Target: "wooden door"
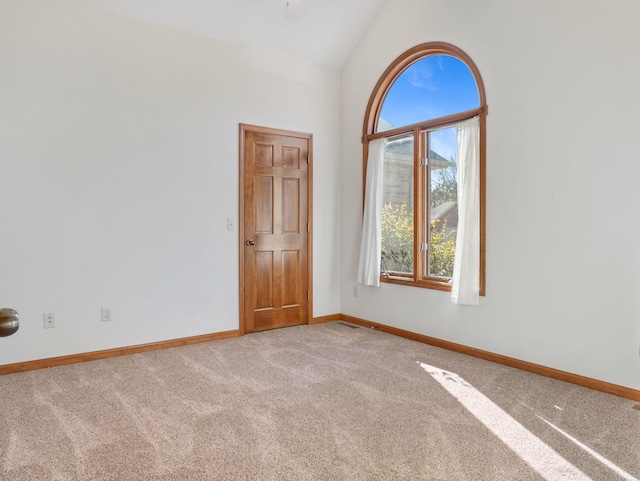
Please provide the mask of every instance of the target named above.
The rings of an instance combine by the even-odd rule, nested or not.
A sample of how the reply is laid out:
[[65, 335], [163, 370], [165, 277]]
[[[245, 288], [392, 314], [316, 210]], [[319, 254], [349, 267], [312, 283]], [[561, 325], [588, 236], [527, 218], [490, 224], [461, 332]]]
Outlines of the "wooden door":
[[311, 135], [245, 125], [240, 125], [240, 228], [241, 270], [240, 274], [241, 330], [251, 332], [308, 323], [311, 310], [310, 225]]

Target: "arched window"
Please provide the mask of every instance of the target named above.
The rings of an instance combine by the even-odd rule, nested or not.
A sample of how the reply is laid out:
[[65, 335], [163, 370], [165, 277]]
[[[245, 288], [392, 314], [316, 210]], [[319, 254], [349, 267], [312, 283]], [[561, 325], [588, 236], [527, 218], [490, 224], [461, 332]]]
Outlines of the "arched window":
[[[475, 64], [462, 50], [445, 43], [427, 43], [415, 47], [398, 57], [385, 71], [372, 92], [365, 115], [363, 133], [365, 175], [372, 179], [365, 178], [365, 214], [359, 274], [359, 281], [367, 283], [363, 276], [363, 251], [378, 241], [366, 233], [375, 233], [375, 227], [366, 224], [376, 218], [375, 211], [382, 209], [378, 278], [383, 281], [446, 290], [454, 290], [454, 297], [458, 297], [457, 280], [467, 286], [471, 283], [476, 295], [485, 295], [485, 149], [487, 104], [482, 80]], [[370, 267], [375, 266], [377, 254], [370, 256]], [[383, 182], [375, 183], [376, 169]], [[368, 163], [373, 167], [373, 173], [367, 173]], [[463, 285], [461, 302], [466, 303]]]

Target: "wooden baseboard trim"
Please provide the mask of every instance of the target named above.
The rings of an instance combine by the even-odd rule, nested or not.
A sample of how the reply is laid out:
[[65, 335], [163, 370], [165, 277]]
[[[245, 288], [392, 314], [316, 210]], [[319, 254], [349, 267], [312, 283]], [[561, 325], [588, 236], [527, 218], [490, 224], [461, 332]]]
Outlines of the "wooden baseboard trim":
[[239, 330], [221, 332], [171, 340], [104, 350], [36, 360], [3, 365], [0, 365], [0, 375], [3, 375], [40, 369], [85, 362], [139, 353], [207, 342], [237, 337], [241, 335]]
[[310, 320], [309, 324], [317, 324], [341, 320], [341, 314], [332, 314], [330, 315], [323, 316], [317, 317], [315, 317]]
[[[339, 320], [374, 329], [408, 339], [478, 358], [570, 383], [583, 387], [640, 402], [640, 390], [633, 389], [532, 363], [428, 336], [374, 322], [343, 314], [334, 314], [311, 318], [309, 324], [317, 324]], [[16, 373], [133, 354], [188, 345], [238, 337], [242, 335], [240, 329], [223, 332], [118, 348], [10, 364], [0, 365], [0, 375]]]
[[474, 357], [479, 358], [525, 371], [570, 383], [594, 390], [614, 395], [636, 401], [640, 401], [640, 391], [575, 374], [536, 364], [478, 349], [455, 343], [419, 334], [409, 331], [373, 322], [347, 315], [340, 314], [341, 320], [366, 327], [373, 328], [394, 335]]

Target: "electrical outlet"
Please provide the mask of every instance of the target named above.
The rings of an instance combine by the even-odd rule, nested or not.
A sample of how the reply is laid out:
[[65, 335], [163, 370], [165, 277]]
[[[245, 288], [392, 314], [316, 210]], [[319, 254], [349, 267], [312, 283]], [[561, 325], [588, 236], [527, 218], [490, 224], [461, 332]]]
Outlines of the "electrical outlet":
[[55, 326], [55, 318], [54, 313], [44, 313], [43, 318], [44, 328], [54, 328]]
[[109, 307], [102, 307], [101, 310], [101, 319], [103, 322], [107, 322], [112, 320], [111, 313], [111, 308]]

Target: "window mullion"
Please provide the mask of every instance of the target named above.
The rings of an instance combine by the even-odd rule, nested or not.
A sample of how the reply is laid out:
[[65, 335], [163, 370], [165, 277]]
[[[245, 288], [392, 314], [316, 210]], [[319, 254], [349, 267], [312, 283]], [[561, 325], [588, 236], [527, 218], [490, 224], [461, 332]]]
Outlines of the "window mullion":
[[421, 201], [423, 208], [422, 220], [423, 224], [421, 231], [422, 240], [427, 247], [423, 253], [424, 258], [421, 267], [421, 279], [429, 278], [430, 268], [430, 256], [432, 247], [429, 242], [431, 237], [429, 236], [431, 219], [430, 212], [430, 189], [431, 179], [430, 156], [431, 149], [430, 140], [430, 135], [429, 131], [422, 131], [421, 140], [424, 156], [426, 160], [423, 169], [423, 193]]
[[424, 203], [425, 169], [422, 160], [426, 156], [420, 128], [416, 127], [413, 131], [414, 141], [414, 239], [414, 280], [421, 280], [424, 276], [424, 264], [426, 252], [421, 248], [424, 241]]

